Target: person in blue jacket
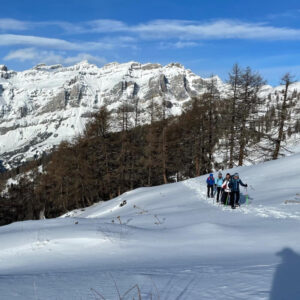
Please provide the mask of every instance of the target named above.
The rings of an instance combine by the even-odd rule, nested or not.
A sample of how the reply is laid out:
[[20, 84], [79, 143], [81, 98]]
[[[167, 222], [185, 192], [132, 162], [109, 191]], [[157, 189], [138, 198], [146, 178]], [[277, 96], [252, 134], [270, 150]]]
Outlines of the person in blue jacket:
[[211, 173], [209, 177], [208, 177], [206, 181], [207, 183], [207, 197], [211, 197], [212, 198], [214, 197], [213, 193], [213, 189], [215, 184], [215, 180], [212, 173]]
[[247, 184], [244, 184], [239, 177], [239, 175], [240, 174], [236, 173], [232, 176], [230, 183], [229, 182], [229, 186], [231, 190], [230, 200], [231, 208], [233, 208], [233, 210], [236, 206], [240, 206], [239, 202], [240, 198], [240, 192], [239, 185], [241, 185], [245, 187], [247, 187]]
[[217, 190], [217, 197], [216, 202], [219, 202], [220, 194], [222, 195], [223, 190], [222, 186], [224, 181], [224, 179], [221, 172], [220, 173], [219, 171], [218, 176], [215, 181], [215, 183]]

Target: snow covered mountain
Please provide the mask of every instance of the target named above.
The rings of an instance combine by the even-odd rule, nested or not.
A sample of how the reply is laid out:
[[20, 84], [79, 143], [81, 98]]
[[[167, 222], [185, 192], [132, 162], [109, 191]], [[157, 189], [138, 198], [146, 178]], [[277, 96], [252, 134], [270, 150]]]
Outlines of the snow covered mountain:
[[[286, 158], [253, 166], [233, 169], [231, 173], [238, 171], [242, 180], [249, 185], [248, 192], [242, 188], [241, 207], [234, 210], [228, 207], [220, 206], [206, 197], [206, 175], [177, 183], [148, 188], [141, 188], [126, 193], [108, 202], [96, 204], [88, 208], [71, 212], [61, 218], [46, 220], [20, 222], [0, 227], [0, 277], [1, 299], [121, 299], [118, 294], [123, 295], [132, 287], [136, 286], [123, 299], [190, 299], [188, 300], [209, 299], [265, 299], [274, 300], [283, 299], [294, 300], [299, 299], [300, 255], [300, 241], [299, 237], [300, 223], [300, 153]], [[248, 206], [244, 198], [249, 195]], [[140, 289], [141, 298], [137, 297]]]
[[[143, 64], [132, 62], [122, 64], [112, 63], [101, 68], [84, 61], [74, 66], [66, 67], [59, 65], [48, 66], [43, 64], [38, 65], [32, 69], [21, 72], [10, 71], [6, 66], [0, 64], [0, 159], [13, 165], [35, 156], [39, 156], [45, 151], [50, 149], [64, 140], [69, 140], [82, 132], [86, 123], [90, 118], [91, 114], [104, 105], [114, 113], [121, 104], [125, 102], [134, 104], [137, 100], [143, 113], [151, 99], [159, 103], [164, 98], [167, 102], [169, 113], [175, 115], [181, 113], [183, 104], [192, 97], [202, 94], [205, 90], [207, 80], [196, 75], [190, 70], [185, 69], [181, 64], [174, 63], [164, 66], [157, 64]], [[227, 90], [227, 86], [216, 76], [215, 78], [220, 92], [224, 94]], [[282, 88], [280, 87], [274, 89], [270, 86], [266, 86], [263, 91], [266, 95]], [[295, 88], [300, 91], [300, 85], [298, 82], [291, 90]]]
[[139, 98], [141, 108], [145, 108], [150, 98], [159, 101], [164, 97], [169, 101], [170, 113], [177, 114], [181, 112], [182, 104], [192, 96], [201, 93], [206, 82], [179, 64], [171, 64], [164, 67], [158, 64], [142, 64], [131, 62], [123, 64], [111, 63], [101, 68], [84, 61], [74, 66], [70, 67], [38, 65], [32, 69], [22, 72], [9, 71], [6, 66], [0, 66], [0, 156], [6, 161], [10, 160], [21, 161], [39, 154], [64, 140], [69, 140], [82, 131], [92, 112], [96, 111], [104, 104], [113, 112], [125, 101], [132, 102]]

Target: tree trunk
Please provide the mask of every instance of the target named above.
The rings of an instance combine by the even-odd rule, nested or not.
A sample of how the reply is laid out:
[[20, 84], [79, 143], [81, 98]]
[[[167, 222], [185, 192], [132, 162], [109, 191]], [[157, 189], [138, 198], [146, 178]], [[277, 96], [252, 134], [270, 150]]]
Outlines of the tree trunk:
[[163, 176], [164, 184], [167, 184], [168, 182], [166, 172], [166, 161], [167, 153], [166, 136], [166, 129], [165, 124], [163, 129], [162, 136], [162, 160]]

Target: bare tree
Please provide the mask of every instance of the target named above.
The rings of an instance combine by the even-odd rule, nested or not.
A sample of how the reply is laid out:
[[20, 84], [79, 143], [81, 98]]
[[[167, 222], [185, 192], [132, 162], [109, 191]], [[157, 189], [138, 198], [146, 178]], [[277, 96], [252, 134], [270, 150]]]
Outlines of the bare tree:
[[280, 151], [282, 142], [283, 141], [285, 122], [286, 124], [288, 109], [288, 93], [290, 85], [294, 82], [294, 77], [290, 73], [286, 73], [282, 78], [281, 80], [281, 84], [284, 85], [283, 102], [280, 109], [278, 133], [277, 139], [275, 141], [275, 147], [273, 155], [273, 159], [277, 159]]
[[229, 107], [230, 113], [229, 111], [230, 119], [231, 120], [228, 120], [230, 124], [229, 143], [229, 168], [232, 168], [234, 164], [234, 152], [235, 144], [237, 120], [236, 116], [237, 110], [237, 102], [240, 95], [241, 80], [242, 72], [238, 64], [235, 64], [229, 74], [229, 78], [228, 83], [229, 83], [231, 88], [229, 100], [230, 102]]
[[258, 73], [253, 73], [250, 67], [248, 67], [242, 72], [241, 76], [240, 97], [238, 107], [238, 113], [236, 117], [239, 126], [238, 131], [239, 131], [238, 138], [239, 151], [238, 164], [240, 166], [242, 166], [244, 161], [246, 148], [248, 141], [251, 137], [250, 131], [254, 129], [250, 127], [250, 119], [252, 114], [256, 112], [257, 108], [260, 103], [260, 100], [258, 96], [259, 89], [266, 83]]

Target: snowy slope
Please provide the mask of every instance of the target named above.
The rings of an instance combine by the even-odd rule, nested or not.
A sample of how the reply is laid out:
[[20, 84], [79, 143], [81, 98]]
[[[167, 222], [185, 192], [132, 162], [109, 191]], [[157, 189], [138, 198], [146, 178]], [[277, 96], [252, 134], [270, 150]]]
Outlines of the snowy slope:
[[[207, 80], [198, 76], [178, 63], [172, 63], [165, 66], [157, 64], [141, 64], [136, 62], [120, 63], [111, 63], [101, 68], [84, 61], [73, 66], [65, 67], [58, 65], [49, 66], [41, 64], [29, 70], [18, 72], [8, 70], [6, 66], [0, 65], [0, 159], [14, 166], [36, 155], [38, 156], [57, 145], [63, 140], [70, 140], [82, 132], [92, 113], [104, 105], [114, 114], [123, 103], [132, 104], [138, 103], [141, 113], [140, 122], [145, 123], [149, 118], [146, 109], [152, 99], [159, 104], [165, 98], [170, 115], [179, 115], [182, 111], [183, 105], [193, 97], [198, 96], [205, 92]], [[271, 103], [275, 103], [277, 97], [280, 93], [282, 86], [277, 87], [265, 86], [262, 91], [262, 95], [266, 97], [271, 94], [265, 105], [265, 110]], [[228, 94], [228, 86], [219, 77], [215, 76], [216, 83], [222, 95]], [[294, 83], [290, 90], [292, 94], [294, 89], [300, 91], [300, 83]], [[114, 127], [118, 130], [118, 125], [115, 121]], [[264, 114], [264, 108], [260, 112]]]
[[[238, 171], [243, 181], [249, 183], [249, 206], [245, 202], [245, 195], [242, 195], [242, 206], [235, 210], [215, 204], [212, 199], [206, 199], [205, 176], [178, 183], [148, 188], [141, 188], [124, 194], [108, 202], [96, 204], [83, 210], [74, 211], [60, 218], [50, 220], [19, 222], [0, 228], [0, 287], [1, 299], [104, 299], [118, 299], [115, 281], [121, 295], [137, 283], [141, 291], [142, 299], [288, 299], [299, 299], [300, 291], [298, 280], [300, 273], [300, 204], [294, 203], [285, 204], [286, 200], [300, 201], [300, 154], [250, 167], [242, 167], [230, 171]], [[138, 299], [136, 289], [123, 299]]]

